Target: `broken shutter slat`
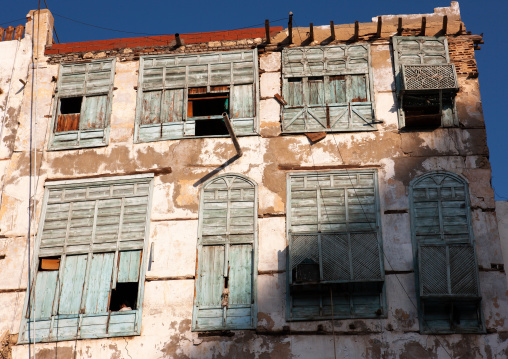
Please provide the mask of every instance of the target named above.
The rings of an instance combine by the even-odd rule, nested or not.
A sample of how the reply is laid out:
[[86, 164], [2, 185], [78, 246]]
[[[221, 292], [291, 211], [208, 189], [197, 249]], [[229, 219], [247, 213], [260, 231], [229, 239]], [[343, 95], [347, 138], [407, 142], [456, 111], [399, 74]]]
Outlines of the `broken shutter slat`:
[[107, 313], [108, 311], [109, 297], [111, 286], [114, 253], [100, 253], [96, 254], [93, 254], [91, 267], [88, 282], [87, 294], [85, 312], [87, 314]]
[[138, 282], [139, 278], [140, 265], [141, 257], [141, 251], [124, 251], [120, 253], [119, 264], [118, 277], [117, 282], [120, 283], [134, 282]]
[[101, 96], [90, 96], [86, 97], [84, 104], [84, 111], [80, 118], [80, 130], [101, 129], [105, 127], [106, 114], [107, 108], [107, 103], [108, 95], [103, 95]]
[[73, 255], [66, 257], [63, 273], [63, 277], [61, 281], [60, 298], [58, 306], [58, 314], [79, 314], [80, 310], [81, 298], [82, 296], [86, 269], [87, 255]]

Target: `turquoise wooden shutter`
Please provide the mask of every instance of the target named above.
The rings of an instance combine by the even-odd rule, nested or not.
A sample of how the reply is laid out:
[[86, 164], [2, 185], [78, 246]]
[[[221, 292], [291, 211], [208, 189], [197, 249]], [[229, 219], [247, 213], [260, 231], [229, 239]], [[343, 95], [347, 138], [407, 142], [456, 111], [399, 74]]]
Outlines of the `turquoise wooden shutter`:
[[87, 295], [85, 304], [86, 314], [108, 313], [109, 298], [111, 289], [113, 269], [114, 253], [98, 253], [92, 255], [92, 262], [88, 280]]
[[[288, 179], [288, 212], [289, 264], [288, 278], [291, 289], [288, 317], [293, 320], [317, 319], [331, 316], [330, 292], [308, 291], [304, 287], [312, 284], [341, 283], [348, 284], [349, 291], [338, 291], [332, 295], [337, 301], [333, 300], [334, 312], [337, 317], [376, 317], [376, 313], [384, 307], [382, 292], [384, 277], [382, 249], [378, 224], [379, 220], [378, 201], [376, 191], [376, 176], [374, 171], [350, 171], [330, 173], [305, 173], [291, 174]], [[328, 309], [323, 303], [328, 302]]]
[[[137, 103], [136, 141], [143, 142], [179, 138], [195, 135], [195, 128], [194, 119], [187, 116], [187, 103], [188, 89], [194, 87], [228, 86], [230, 90], [230, 115], [236, 135], [246, 135], [255, 133], [257, 124], [258, 82], [257, 50], [200, 54], [150, 56], [142, 57], [140, 63], [139, 89]], [[162, 103], [154, 103], [152, 96], [159, 92], [163, 93]], [[146, 95], [151, 92], [155, 94]]]
[[[78, 338], [95, 338], [135, 334], [139, 332], [143, 288], [142, 277], [142, 251], [145, 247], [151, 178], [150, 174], [101, 180], [95, 182], [67, 181], [48, 183], [38, 236], [39, 246], [37, 257], [48, 257], [61, 256], [60, 271], [40, 271], [35, 274], [36, 282], [30, 301], [35, 309], [35, 314], [31, 316], [31, 310], [27, 310], [27, 319], [22, 323], [20, 342], [28, 342], [27, 321], [37, 320], [35, 337], [37, 341], [68, 340]], [[122, 312], [109, 311], [110, 294], [116, 283], [138, 283], [136, 310]]]
[[481, 330], [481, 299], [478, 276], [478, 270], [470, 219], [467, 183], [463, 179], [452, 173], [440, 171], [426, 174], [417, 178], [411, 183], [410, 192], [411, 214], [411, 225], [417, 277], [419, 285], [418, 294], [420, 302], [421, 327], [423, 331], [450, 333], [458, 331], [475, 332]]
[[256, 315], [256, 252], [257, 230], [256, 225], [257, 211], [256, 188], [253, 182], [239, 175], [227, 175], [216, 178], [205, 184], [201, 194], [198, 252], [198, 273], [196, 283], [196, 294], [193, 317], [193, 330], [244, 329], [253, 328]]
[[[79, 64], [61, 64], [57, 88], [57, 97], [52, 136], [50, 143], [50, 149], [55, 149], [79, 147], [90, 147], [106, 145], [108, 140], [108, 132], [115, 64], [115, 58], [105, 60], [95, 60], [89, 63]], [[56, 131], [56, 122], [60, 113], [60, 100], [64, 97], [83, 97], [78, 131]]]
[[373, 122], [373, 101], [371, 97], [370, 48], [368, 44], [356, 44], [354, 45], [342, 45], [323, 48], [288, 48], [283, 50], [283, 93], [288, 105], [284, 106], [282, 116], [282, 130], [289, 133], [300, 132], [345, 131], [363, 131], [376, 130], [376, 126]]
[[118, 277], [117, 282], [120, 283], [134, 282], [138, 282], [139, 278], [140, 267], [141, 259], [141, 251], [124, 251], [119, 253], [119, 262]]
[[84, 285], [87, 261], [87, 255], [71, 255], [73, 256], [68, 256], [64, 259], [63, 274], [60, 286], [60, 293], [58, 307], [58, 314], [79, 314], [81, 307], [81, 301]]
[[35, 293], [35, 298], [30, 298], [34, 309], [34, 316], [36, 320], [51, 318], [53, 311], [55, 296], [57, 287], [58, 271], [39, 271], [36, 276], [34, 295]]

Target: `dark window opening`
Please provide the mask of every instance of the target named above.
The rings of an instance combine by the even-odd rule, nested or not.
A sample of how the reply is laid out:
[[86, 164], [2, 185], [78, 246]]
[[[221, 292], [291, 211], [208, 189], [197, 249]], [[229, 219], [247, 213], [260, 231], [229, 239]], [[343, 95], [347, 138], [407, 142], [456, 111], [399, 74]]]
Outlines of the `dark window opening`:
[[196, 120], [195, 125], [195, 136], [205, 136], [224, 135], [228, 135], [228, 131], [223, 119], [207, 119], [205, 120]]
[[221, 116], [224, 112], [229, 112], [229, 94], [227, 93], [212, 94], [206, 93], [208, 94], [189, 95], [188, 102], [188, 112], [187, 117]]
[[422, 95], [418, 96], [414, 95], [406, 95], [403, 99], [403, 108], [405, 119], [405, 128], [436, 128], [441, 126], [442, 122], [442, 109], [443, 105], [451, 106], [452, 100], [449, 98], [443, 98], [441, 105], [440, 102], [439, 95]]
[[471, 301], [465, 300], [452, 302], [444, 300], [426, 300], [423, 302], [424, 308], [423, 315], [424, 327], [432, 331], [447, 331], [459, 329], [473, 332], [478, 331], [481, 327], [481, 319], [479, 310], [480, 306], [478, 301]]
[[46, 258], [40, 258], [39, 260], [39, 264], [38, 271], [58, 271], [59, 269], [60, 261], [60, 257], [48, 257]]
[[77, 131], [79, 128], [79, 121], [82, 101], [83, 97], [71, 97], [67, 98], [60, 98], [60, 113], [57, 120], [56, 132], [71, 131]]
[[319, 264], [314, 261], [310, 259], [306, 258], [293, 269], [293, 278], [296, 283], [317, 282], [320, 280], [320, 275]]
[[110, 311], [115, 311], [134, 310], [137, 308], [138, 282], [133, 282], [129, 283], [116, 283], [116, 288], [111, 291]]

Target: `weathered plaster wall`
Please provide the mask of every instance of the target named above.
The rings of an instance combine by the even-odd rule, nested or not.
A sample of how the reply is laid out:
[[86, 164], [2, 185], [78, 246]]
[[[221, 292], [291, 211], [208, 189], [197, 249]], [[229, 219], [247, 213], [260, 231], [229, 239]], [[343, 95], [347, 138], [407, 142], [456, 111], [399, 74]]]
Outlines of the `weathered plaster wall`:
[[508, 201], [496, 201], [496, 211], [498, 227], [501, 245], [503, 255], [503, 259], [504, 267], [508, 269]]
[[[465, 74], [458, 76], [461, 89], [456, 102], [461, 128], [443, 128], [425, 132], [402, 132], [398, 130], [390, 42], [383, 39], [371, 43], [377, 118], [383, 121], [375, 132], [328, 134], [324, 140], [312, 145], [304, 135], [280, 136], [280, 106], [273, 96], [281, 92], [280, 51], [267, 51], [260, 55], [260, 135], [239, 138], [244, 156], [232, 161], [235, 151], [230, 139], [200, 138], [133, 144], [138, 61], [130, 58], [119, 59], [116, 65], [109, 146], [103, 148], [53, 151], [46, 151], [53, 105], [54, 77], [58, 77], [58, 65], [41, 60], [38, 67], [36, 140], [37, 146], [36, 223], [40, 215], [45, 181], [151, 172], [155, 175], [149, 242], [155, 245], [155, 258], [146, 276], [141, 336], [43, 344], [36, 344], [37, 358], [138, 358], [307, 358], [312, 357], [333, 358], [334, 344], [339, 358], [439, 358], [448, 356], [466, 358], [499, 358], [508, 356], [508, 302], [504, 272], [491, 269], [491, 264], [502, 261], [495, 212], [494, 194], [490, 185], [490, 166], [477, 79]], [[291, 171], [338, 169], [345, 168], [374, 168], [378, 170], [385, 260], [388, 311], [386, 319], [285, 322], [286, 292], [286, 174]], [[473, 227], [477, 245], [484, 315], [488, 335], [420, 335], [416, 305], [408, 197], [408, 184], [414, 177], [432, 170], [447, 170], [464, 176], [469, 182]], [[241, 173], [256, 181], [259, 187], [258, 325], [256, 331], [239, 331], [210, 335], [190, 331], [194, 293], [199, 193], [200, 185], [212, 176], [230, 172]], [[26, 245], [29, 165], [28, 161], [30, 109], [24, 106], [20, 114], [12, 159], [6, 165], [0, 223], [1, 233], [5, 235], [5, 259], [0, 259], [0, 276], [9, 278], [0, 282], [0, 330], [7, 329], [14, 335], [18, 332], [26, 285]], [[15, 345], [14, 358], [26, 358], [28, 349], [26, 345]], [[30, 98], [30, 78], [23, 96], [25, 104]]]

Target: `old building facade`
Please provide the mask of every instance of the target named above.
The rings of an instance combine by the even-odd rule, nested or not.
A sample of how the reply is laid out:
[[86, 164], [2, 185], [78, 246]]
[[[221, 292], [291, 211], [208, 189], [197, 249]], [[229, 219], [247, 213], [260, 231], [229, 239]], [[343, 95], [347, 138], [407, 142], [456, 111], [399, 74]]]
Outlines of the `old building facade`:
[[60, 44], [52, 44], [53, 19], [49, 10], [30, 11], [23, 36], [0, 42], [0, 108], [2, 119], [0, 237], [0, 325], [4, 352], [20, 359], [34, 354], [39, 358], [373, 358], [503, 358], [508, 355], [507, 290], [500, 243], [474, 51], [481, 38], [468, 32], [461, 20], [457, 1], [424, 15], [379, 16], [369, 23], [298, 28], [271, 28]]

